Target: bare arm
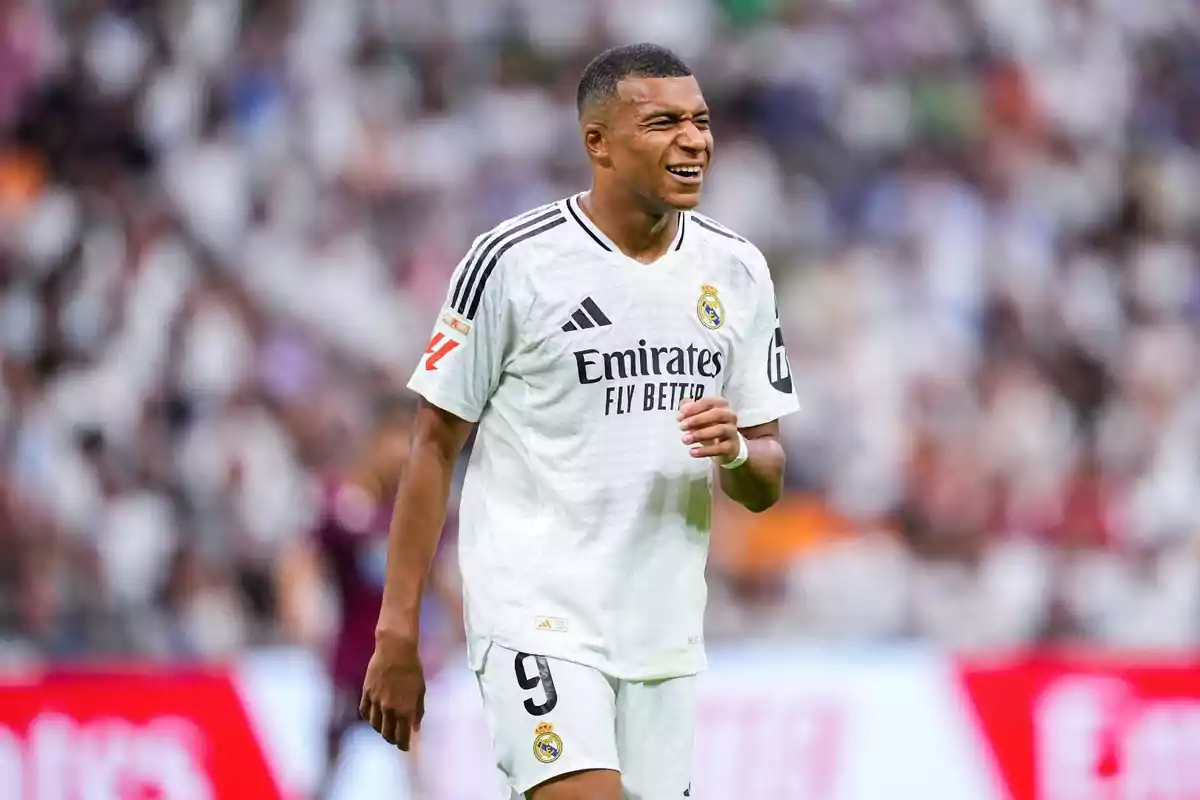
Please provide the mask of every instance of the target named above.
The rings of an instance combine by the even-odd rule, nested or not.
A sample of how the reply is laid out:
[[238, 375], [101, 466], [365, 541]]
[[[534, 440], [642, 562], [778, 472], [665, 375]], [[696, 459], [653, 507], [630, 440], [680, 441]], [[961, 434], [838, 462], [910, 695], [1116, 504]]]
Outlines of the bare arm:
[[[474, 248], [457, 266], [445, 302], [428, 345], [407, 386], [423, 398], [415, 416], [408, 460], [400, 480], [389, 535], [383, 597], [375, 632], [375, 647], [364, 682], [360, 713], [388, 741], [407, 751], [424, 715], [425, 682], [418, 649], [421, 600], [428, 582], [446, 516], [446, 508], [455, 464], [475, 420], [486, 410], [514, 347], [517, 326], [504, 270], [498, 270], [484, 292], [485, 282], [501, 255], [497, 254], [479, 280], [473, 271], [462, 298], [457, 297], [478, 254]], [[483, 246], [484, 238], [479, 237], [475, 247]]]
[[388, 639], [416, 647], [421, 600], [444, 524], [449, 493], [455, 463], [473, 424], [422, 400], [417, 410], [409, 459], [398, 486], [395, 506], [390, 526], [383, 600], [376, 630], [376, 639]]
[[721, 486], [726, 495], [753, 512], [761, 512], [771, 507], [781, 496], [786, 456], [779, 438], [779, 421], [772, 421], [761, 425], [740, 429], [749, 446], [749, 460], [736, 469], [719, 469]]

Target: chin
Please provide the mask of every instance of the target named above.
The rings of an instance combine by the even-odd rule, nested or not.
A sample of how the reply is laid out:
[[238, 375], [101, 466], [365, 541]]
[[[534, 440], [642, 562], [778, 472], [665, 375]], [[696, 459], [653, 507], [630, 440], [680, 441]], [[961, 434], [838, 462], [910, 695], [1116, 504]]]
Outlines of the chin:
[[695, 208], [699, 205], [701, 198], [701, 192], [696, 191], [692, 192], [673, 192], [659, 197], [659, 201], [667, 210], [682, 211], [690, 210]]

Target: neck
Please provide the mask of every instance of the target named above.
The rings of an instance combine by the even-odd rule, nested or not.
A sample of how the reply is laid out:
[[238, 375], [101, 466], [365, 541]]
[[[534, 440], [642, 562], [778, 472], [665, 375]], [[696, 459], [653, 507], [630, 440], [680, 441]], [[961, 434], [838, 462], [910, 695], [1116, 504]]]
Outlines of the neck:
[[626, 255], [636, 260], [648, 262], [663, 256], [676, 235], [678, 223], [678, 214], [674, 209], [658, 212], [650, 211], [634, 199], [620, 194], [599, 183], [594, 183], [591, 189], [580, 198], [580, 206], [598, 228]]

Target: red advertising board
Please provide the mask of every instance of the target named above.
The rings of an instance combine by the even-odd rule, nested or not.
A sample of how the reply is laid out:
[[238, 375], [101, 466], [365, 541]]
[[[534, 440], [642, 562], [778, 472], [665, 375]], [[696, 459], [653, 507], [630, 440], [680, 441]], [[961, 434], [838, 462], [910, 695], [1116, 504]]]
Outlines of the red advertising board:
[[1038, 657], [985, 665], [964, 665], [962, 674], [972, 713], [993, 754], [995, 763], [1014, 800], [1200, 800], [1200, 663], [1145, 665], [1107, 660], [1061, 659]]
[[281, 796], [232, 682], [221, 672], [78, 672], [39, 674], [28, 680], [0, 679], [0, 786], [4, 787], [3, 797], [15, 800], [208, 800], [233, 797], [277, 800]]
[[[914, 797], [977, 800], [1200, 800], [1200, 664], [1022, 656], [991, 662], [965, 661], [925, 649], [837, 652], [831, 648], [746, 648], [720, 652], [699, 683], [694, 794], [712, 798], [867, 800]], [[227, 670], [181, 672], [168, 668], [50, 672], [27, 676], [0, 673], [0, 797], [4, 800], [272, 800], [309, 795], [321, 777], [328, 698], [328, 680], [302, 658], [279, 652], [247, 657]], [[490, 744], [474, 676], [461, 669], [446, 671], [431, 683], [419, 770], [431, 800], [483, 800], [497, 791]], [[403, 773], [415, 767], [368, 729], [353, 745], [362, 748], [345, 771], [341, 797], [368, 800], [402, 798]]]

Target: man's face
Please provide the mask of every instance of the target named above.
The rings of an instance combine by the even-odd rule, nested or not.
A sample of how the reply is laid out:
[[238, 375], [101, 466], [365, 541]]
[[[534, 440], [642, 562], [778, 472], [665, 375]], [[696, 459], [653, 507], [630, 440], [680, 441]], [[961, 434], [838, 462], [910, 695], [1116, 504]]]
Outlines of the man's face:
[[657, 209], [690, 209], [698, 205], [704, 177], [713, 153], [713, 139], [709, 124], [709, 113], [698, 83], [693, 76], [670, 78], [627, 78], [618, 85], [618, 99], [612, 103], [608, 116], [608, 156], [618, 182]]

